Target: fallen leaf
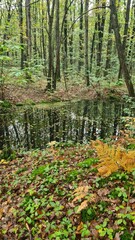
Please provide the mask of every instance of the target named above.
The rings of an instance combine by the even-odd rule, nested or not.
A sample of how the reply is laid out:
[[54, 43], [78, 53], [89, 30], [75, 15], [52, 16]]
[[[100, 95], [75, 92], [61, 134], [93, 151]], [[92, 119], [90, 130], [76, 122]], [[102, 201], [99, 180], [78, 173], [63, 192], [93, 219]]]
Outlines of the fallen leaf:
[[79, 207], [78, 206], [77, 213], [78, 213], [82, 210], [86, 208], [88, 205], [88, 200], [84, 200]]
[[105, 196], [110, 192], [109, 189], [105, 188], [102, 188], [98, 190], [97, 193], [100, 197]]
[[0, 220], [2, 217], [3, 213], [3, 209], [1, 207], [0, 209]]
[[81, 194], [77, 196], [73, 199], [73, 203], [74, 202], [81, 199], [85, 197], [87, 195], [84, 193], [79, 193]]
[[77, 230], [77, 232], [81, 232], [80, 231], [83, 227], [83, 222], [82, 222], [78, 225]]
[[81, 186], [77, 188], [74, 192], [74, 194], [77, 196], [73, 199], [73, 203], [74, 202], [83, 198], [87, 195], [89, 188], [89, 186], [85, 185], [87, 186]]
[[120, 233], [117, 232], [115, 235], [114, 240], [120, 240]]

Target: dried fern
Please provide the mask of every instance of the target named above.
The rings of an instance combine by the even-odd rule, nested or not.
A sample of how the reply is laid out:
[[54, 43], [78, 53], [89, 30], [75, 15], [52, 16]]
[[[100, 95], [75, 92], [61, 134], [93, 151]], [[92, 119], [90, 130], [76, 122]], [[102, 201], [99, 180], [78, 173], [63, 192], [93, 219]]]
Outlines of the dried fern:
[[125, 151], [127, 150], [119, 146], [109, 146], [109, 145], [102, 142], [103, 141], [96, 140], [98, 141], [92, 142], [93, 147], [96, 149], [99, 160], [99, 162], [97, 166], [99, 174], [102, 176], [108, 176], [112, 173], [116, 171], [121, 168], [127, 171], [132, 171], [135, 167], [135, 151]]

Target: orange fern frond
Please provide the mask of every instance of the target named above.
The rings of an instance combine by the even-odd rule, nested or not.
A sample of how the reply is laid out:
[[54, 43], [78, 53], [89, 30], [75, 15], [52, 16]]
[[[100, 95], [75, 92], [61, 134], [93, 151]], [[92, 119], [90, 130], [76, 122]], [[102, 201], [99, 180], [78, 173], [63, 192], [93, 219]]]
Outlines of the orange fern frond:
[[132, 171], [135, 167], [135, 151], [128, 151], [127, 153], [126, 149], [123, 148], [119, 146], [109, 146], [108, 144], [102, 143], [104, 142], [97, 140], [99, 141], [92, 142], [92, 146], [96, 149], [99, 160], [99, 162], [97, 165], [98, 171], [100, 175], [105, 177], [116, 171], [121, 168], [122, 168], [127, 171]]

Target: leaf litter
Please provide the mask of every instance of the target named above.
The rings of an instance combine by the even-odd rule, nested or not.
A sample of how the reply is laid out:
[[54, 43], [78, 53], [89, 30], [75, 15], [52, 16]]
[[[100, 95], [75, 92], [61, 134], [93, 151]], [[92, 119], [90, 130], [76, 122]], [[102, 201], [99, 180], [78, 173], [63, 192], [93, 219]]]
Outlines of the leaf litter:
[[135, 236], [135, 175], [135, 171], [126, 172], [124, 169], [120, 169], [108, 176], [100, 176], [97, 167], [97, 154], [90, 144], [66, 147], [63, 145], [58, 146], [53, 143], [50, 147], [44, 150], [35, 150], [23, 154], [19, 157], [5, 164], [4, 160], [0, 165], [0, 239], [5, 240], [33, 239], [37, 240], [44, 239], [95, 239], [102, 239], [106, 240], [111, 239], [129, 239], [133, 240]]

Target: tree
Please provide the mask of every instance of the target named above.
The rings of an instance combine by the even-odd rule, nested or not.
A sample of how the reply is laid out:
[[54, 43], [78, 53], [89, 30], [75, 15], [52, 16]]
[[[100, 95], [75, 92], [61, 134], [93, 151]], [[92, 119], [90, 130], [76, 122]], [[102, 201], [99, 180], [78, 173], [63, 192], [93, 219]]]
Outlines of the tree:
[[88, 22], [89, 24], [88, 17], [88, 12], [89, 4], [89, 0], [85, 0], [85, 41], [84, 39], [85, 45], [85, 54], [84, 52], [85, 58], [85, 73], [86, 85], [88, 86], [90, 85], [89, 78], [89, 69], [88, 54]]
[[[127, 0], [127, 3], [125, 17], [125, 21], [124, 32], [123, 37], [123, 41], [122, 45], [123, 43], [123, 48], [126, 53], [126, 46], [128, 31], [129, 20], [130, 12], [131, 4], [131, 0]], [[119, 80], [122, 76], [122, 68], [120, 64], [118, 79], [119, 77]]]
[[19, 19], [20, 36], [20, 41], [21, 51], [20, 64], [22, 70], [24, 67], [24, 43], [23, 28], [23, 4], [22, 0], [19, 0], [18, 5]]
[[53, 1], [51, 2], [48, 0], [47, 1], [47, 6], [48, 22], [48, 29], [47, 34], [48, 32], [48, 68], [47, 85], [47, 90], [52, 90], [53, 88], [52, 83], [52, 79], [54, 76], [54, 71], [53, 54], [54, 54], [53, 49], [53, 26], [54, 14], [55, 4], [55, 0], [51, 0]]
[[[106, 12], [105, 14], [106, 8], [105, 10], [106, 2], [107, 1], [103, 1], [102, 4], [103, 9], [102, 10], [102, 14], [98, 13], [97, 16], [97, 25], [98, 37], [97, 52], [97, 67], [96, 76], [98, 77], [100, 74], [101, 61], [102, 53], [103, 37], [105, 24], [105, 20]], [[99, 0], [97, 0], [98, 6], [99, 4]]]
[[80, 71], [83, 65], [83, 44], [84, 40], [83, 33], [83, 0], [80, 0], [80, 14], [81, 18], [80, 16], [79, 32], [79, 55], [78, 66], [78, 70]]
[[124, 77], [126, 85], [128, 90], [129, 96], [134, 97], [135, 97], [135, 95], [134, 88], [132, 83], [131, 78], [126, 62], [125, 52], [123, 48], [121, 38], [119, 29], [119, 25], [117, 13], [116, 2], [115, 0], [110, 0], [110, 6], [112, 13], [113, 27], [115, 35], [115, 39], [117, 48], [118, 56], [120, 63], [121, 67]]
[[29, 79], [27, 80], [31, 79], [31, 76], [29, 70], [28, 70], [30, 66], [30, 62], [32, 57], [32, 41], [31, 26], [31, 0], [25, 0], [25, 5], [26, 21], [26, 43], [25, 58], [26, 75], [26, 79]]

